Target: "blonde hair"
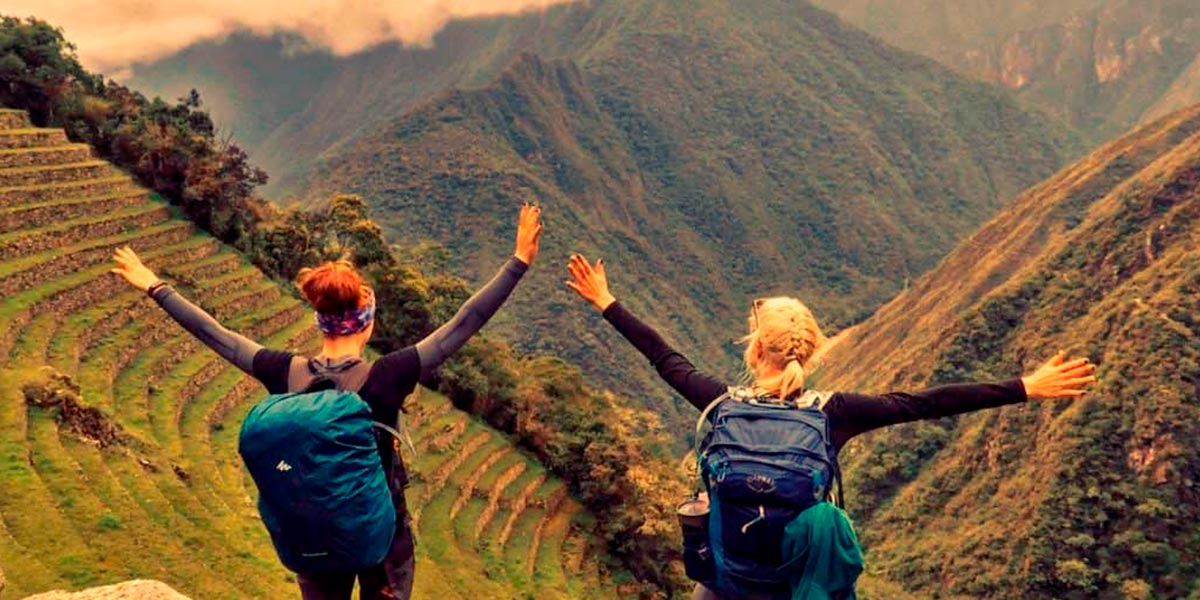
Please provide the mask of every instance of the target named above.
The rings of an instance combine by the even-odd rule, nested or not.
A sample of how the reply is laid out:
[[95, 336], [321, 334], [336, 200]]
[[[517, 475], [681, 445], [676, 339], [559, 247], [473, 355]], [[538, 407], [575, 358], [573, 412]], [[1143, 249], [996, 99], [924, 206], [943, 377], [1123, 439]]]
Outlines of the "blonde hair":
[[[773, 297], [755, 301], [748, 319], [749, 334], [742, 339], [746, 346], [744, 357], [748, 378], [752, 381], [756, 392], [787, 399], [804, 390], [806, 374], [805, 366], [825, 339], [815, 318], [810, 309], [798, 299], [790, 297]], [[756, 379], [755, 374], [762, 361], [778, 370], [778, 374], [769, 377]]]

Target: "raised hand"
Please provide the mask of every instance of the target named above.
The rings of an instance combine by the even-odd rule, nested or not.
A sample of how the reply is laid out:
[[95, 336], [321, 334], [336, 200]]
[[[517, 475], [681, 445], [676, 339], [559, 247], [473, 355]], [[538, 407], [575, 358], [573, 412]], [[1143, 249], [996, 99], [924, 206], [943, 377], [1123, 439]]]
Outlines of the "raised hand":
[[159, 281], [158, 277], [149, 269], [145, 266], [137, 255], [128, 245], [116, 250], [113, 257], [118, 266], [110, 270], [113, 273], [122, 276], [126, 281], [143, 292]]
[[526, 204], [521, 208], [518, 220], [516, 243], [514, 256], [527, 265], [531, 265], [536, 258], [539, 250], [540, 238], [543, 226], [540, 220], [540, 207]]
[[593, 266], [582, 255], [574, 254], [569, 260], [568, 271], [573, 279], [565, 282], [568, 287], [574, 290], [584, 299], [601, 311], [606, 309], [617, 299], [609, 292], [605, 268], [602, 258]]
[[1049, 399], [1078, 397], [1084, 395], [1089, 387], [1097, 381], [1095, 375], [1096, 367], [1086, 358], [1067, 360], [1065, 353], [1060, 352], [1039, 368], [1032, 374], [1022, 378], [1029, 399]]

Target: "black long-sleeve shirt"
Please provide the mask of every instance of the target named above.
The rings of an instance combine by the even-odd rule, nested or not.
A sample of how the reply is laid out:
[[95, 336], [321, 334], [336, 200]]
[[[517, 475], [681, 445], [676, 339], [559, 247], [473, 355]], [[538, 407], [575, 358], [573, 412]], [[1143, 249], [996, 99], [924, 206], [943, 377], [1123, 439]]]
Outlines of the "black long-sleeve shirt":
[[[396, 424], [403, 401], [415, 388], [420, 379], [437, 368], [456, 351], [494, 315], [512, 292], [527, 269], [527, 265], [513, 256], [494, 277], [471, 297], [448, 322], [415, 344], [390, 353], [372, 363], [355, 356], [320, 358], [307, 358], [285, 351], [265, 348], [260, 344], [224, 327], [200, 307], [189, 301], [169, 286], [160, 286], [152, 291], [152, 298], [186, 330], [236, 367], [256, 378], [273, 394], [303, 391], [317, 378], [327, 377], [337, 381], [339, 389], [354, 390], [371, 406], [374, 420], [390, 426]], [[400, 507], [403, 501], [402, 490], [407, 483], [407, 474], [389, 439], [380, 439], [380, 450], [389, 482]]]
[[[843, 392], [835, 392], [822, 407], [829, 420], [831, 442], [839, 450], [852, 438], [864, 432], [894, 424], [949, 416], [1027, 401], [1023, 382], [1017, 379], [1001, 383], [978, 383], [943, 386], [915, 393], [890, 393], [877, 396]], [[684, 356], [670, 347], [655, 330], [640, 320], [617, 301], [604, 310], [604, 318], [648, 359], [663, 379], [694, 406], [701, 410], [729, 390], [730, 385], [700, 371]]]

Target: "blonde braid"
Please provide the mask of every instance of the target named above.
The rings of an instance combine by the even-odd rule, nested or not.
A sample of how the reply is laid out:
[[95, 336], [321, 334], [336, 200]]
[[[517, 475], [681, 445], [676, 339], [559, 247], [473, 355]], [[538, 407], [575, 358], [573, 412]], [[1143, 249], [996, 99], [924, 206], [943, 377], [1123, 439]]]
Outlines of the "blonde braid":
[[[747, 342], [746, 363], [748, 371], [753, 378], [758, 362], [763, 360], [779, 369], [779, 374], [755, 381], [755, 389], [784, 398], [790, 397], [803, 389], [806, 373], [804, 365], [813, 355], [823, 336], [810, 310], [796, 298], [776, 297], [758, 303], [757, 318], [751, 319], [751, 326], [758, 325], [743, 341]], [[761, 356], [755, 352], [755, 344], [761, 350]]]

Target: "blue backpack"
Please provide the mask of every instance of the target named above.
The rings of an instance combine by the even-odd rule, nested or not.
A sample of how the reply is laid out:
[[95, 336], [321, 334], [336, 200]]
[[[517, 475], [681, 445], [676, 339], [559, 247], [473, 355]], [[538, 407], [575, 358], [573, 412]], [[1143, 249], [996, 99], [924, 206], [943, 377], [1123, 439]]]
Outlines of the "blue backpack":
[[353, 392], [327, 390], [312, 392], [271, 395], [251, 409], [241, 426], [238, 449], [259, 491], [258, 509], [282, 563], [293, 572], [308, 574], [359, 572], [382, 562], [390, 549], [396, 530], [396, 512], [382, 466], [375, 430], [377, 426], [406, 441], [398, 432], [374, 421], [368, 404]]
[[[798, 401], [784, 402], [774, 398], [762, 398], [745, 389], [733, 389], [710, 404], [698, 420], [696, 455], [701, 478], [708, 493], [710, 508], [707, 539], [685, 541], [685, 562], [690, 577], [726, 598], [765, 600], [791, 599], [789, 575], [781, 569], [785, 527], [805, 510], [832, 497], [831, 487], [836, 480], [840, 504], [841, 486], [835, 450], [829, 437], [828, 420], [821, 408], [829, 395], [808, 391]], [[700, 435], [706, 424], [712, 425], [706, 435]]]

